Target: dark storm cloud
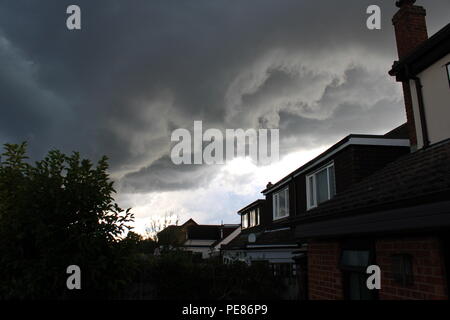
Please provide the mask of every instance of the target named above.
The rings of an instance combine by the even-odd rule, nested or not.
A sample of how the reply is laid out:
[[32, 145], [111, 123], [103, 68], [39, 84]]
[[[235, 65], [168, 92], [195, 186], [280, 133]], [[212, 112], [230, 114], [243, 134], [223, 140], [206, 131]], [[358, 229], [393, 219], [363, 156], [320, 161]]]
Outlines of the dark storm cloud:
[[174, 165], [169, 156], [165, 156], [153, 162], [150, 166], [140, 169], [139, 171], [128, 174], [120, 183], [120, 189], [132, 193], [136, 193], [163, 190], [179, 190], [181, 185], [183, 190], [189, 189], [200, 185], [204, 185], [213, 177], [214, 173], [218, 168], [215, 166], [202, 167], [197, 165]]
[[[167, 157], [170, 151], [170, 134], [176, 127], [190, 128], [194, 120], [203, 120], [205, 127], [225, 128], [269, 126], [281, 128], [282, 151], [286, 153], [295, 149], [332, 143], [350, 131], [375, 132], [384, 130], [403, 121], [402, 103], [386, 73], [395, 55], [395, 45], [390, 18], [395, 11], [394, 1], [337, 1], [265, 0], [229, 1], [221, 0], [175, 1], [159, 0], [37, 1], [7, 0], [0, 3], [0, 142], [30, 140], [32, 156], [40, 156], [51, 147], [68, 151], [79, 150], [92, 159], [106, 153], [111, 158], [112, 170], [119, 175], [127, 174], [122, 184], [129, 190], [140, 191], [170, 190], [193, 187], [203, 183], [215, 172], [209, 167], [187, 167], [182, 169], [173, 167]], [[447, 22], [448, 0], [436, 0], [425, 3], [429, 13], [429, 23], [432, 33]], [[74, 2], [82, 8], [82, 31], [69, 32], [65, 26], [65, 8]], [[365, 28], [366, 9], [371, 3], [382, 6], [383, 31], [370, 31]]]

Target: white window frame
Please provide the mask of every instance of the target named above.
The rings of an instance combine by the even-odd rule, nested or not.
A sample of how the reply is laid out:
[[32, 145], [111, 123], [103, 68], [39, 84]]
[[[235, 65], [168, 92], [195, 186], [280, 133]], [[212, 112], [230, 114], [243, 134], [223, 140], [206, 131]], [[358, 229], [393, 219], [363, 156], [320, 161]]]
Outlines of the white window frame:
[[[249, 220], [247, 214], [249, 213], [246, 213], [241, 215], [241, 225], [242, 229], [246, 229], [249, 228]], [[246, 221], [246, 224], [244, 225], [243, 221]]]
[[259, 225], [260, 223], [260, 212], [259, 208], [254, 208], [246, 213], [248, 216], [248, 228], [251, 228]]
[[[306, 176], [306, 188], [307, 206], [307, 210], [315, 209], [318, 205], [317, 201], [317, 197], [316, 178], [317, 174], [325, 170], [327, 171], [328, 191], [328, 200], [332, 199], [336, 193], [335, 179], [336, 181], [335, 170], [334, 173], [334, 188], [335, 194], [331, 196], [331, 188], [329, 170], [331, 168], [335, 169], [333, 161], [310, 174]], [[312, 189], [312, 194], [311, 192]]]
[[[274, 193], [272, 197], [273, 197], [273, 219], [274, 221], [279, 220], [285, 218], [289, 216], [289, 187], [287, 187], [275, 193]], [[284, 192], [286, 201], [285, 215], [281, 216], [277, 216], [276, 213], [277, 211], [280, 212], [279, 201], [279, 195], [283, 192]]]

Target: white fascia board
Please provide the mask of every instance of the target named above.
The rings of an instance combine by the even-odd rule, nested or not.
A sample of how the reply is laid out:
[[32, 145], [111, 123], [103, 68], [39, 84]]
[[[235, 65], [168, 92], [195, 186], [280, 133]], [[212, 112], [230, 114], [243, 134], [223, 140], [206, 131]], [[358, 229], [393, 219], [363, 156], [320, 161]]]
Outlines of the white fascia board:
[[352, 137], [348, 142], [352, 145], [369, 145], [374, 146], [372, 145], [381, 146], [398, 146], [409, 147], [410, 143], [408, 139], [394, 139], [372, 138], [362, 138]]
[[262, 194], [265, 195], [266, 195], [274, 190], [279, 189], [281, 189], [294, 178], [290, 177], [289, 177], [280, 184], [275, 186]]

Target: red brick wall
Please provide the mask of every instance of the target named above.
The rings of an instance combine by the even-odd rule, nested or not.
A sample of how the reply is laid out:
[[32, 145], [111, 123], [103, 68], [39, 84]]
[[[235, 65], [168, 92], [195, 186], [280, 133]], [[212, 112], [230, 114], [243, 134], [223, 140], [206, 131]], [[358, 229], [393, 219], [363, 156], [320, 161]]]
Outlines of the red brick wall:
[[[439, 300], [448, 299], [444, 261], [439, 240], [434, 237], [410, 237], [408, 238], [395, 238], [383, 239], [375, 241], [376, 255], [376, 263], [381, 269], [381, 288], [379, 295], [379, 300]], [[308, 284], [309, 300], [343, 300], [342, 274], [339, 268], [339, 262], [341, 251], [339, 241], [331, 241], [323, 242], [315, 241], [308, 244]], [[397, 254], [407, 254], [412, 256], [413, 278], [413, 284], [409, 286], [403, 286], [394, 280], [392, 274], [392, 256]]]
[[428, 39], [428, 35], [426, 21], [426, 10], [420, 6], [414, 6], [406, 5], [401, 7], [393, 17], [392, 21], [394, 25], [399, 58], [401, 59], [408, 55], [421, 44]]
[[[428, 300], [448, 299], [448, 294], [446, 288], [446, 282], [444, 262], [439, 242], [437, 238], [429, 237], [423, 238], [384, 239], [376, 242], [376, 260], [382, 271], [381, 284], [381, 289], [379, 292], [379, 298], [383, 300], [413, 299]], [[408, 254], [412, 256], [413, 276], [413, 284], [409, 286], [404, 287], [393, 280], [392, 273], [392, 255], [396, 254]]]
[[314, 300], [339, 300], [343, 299], [343, 296], [341, 272], [338, 268], [340, 253], [340, 246], [338, 242], [310, 242], [308, 248], [308, 277], [309, 299]]

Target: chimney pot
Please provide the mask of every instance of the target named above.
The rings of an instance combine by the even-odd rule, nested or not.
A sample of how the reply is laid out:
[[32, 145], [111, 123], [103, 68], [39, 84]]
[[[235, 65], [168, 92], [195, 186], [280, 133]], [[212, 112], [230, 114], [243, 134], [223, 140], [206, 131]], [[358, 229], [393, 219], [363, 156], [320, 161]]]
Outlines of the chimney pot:
[[410, 5], [409, 6], [415, 5], [413, 4], [417, 1], [415, 0], [398, 0], [400, 1], [396, 1], [396, 6], [400, 8], [404, 6]]
[[428, 36], [426, 22], [426, 11], [423, 7], [414, 5], [415, 0], [401, 0], [396, 2], [397, 6], [400, 8], [394, 16], [392, 20], [395, 30], [396, 39], [399, 58], [401, 59], [408, 55], [421, 44], [428, 39]]

